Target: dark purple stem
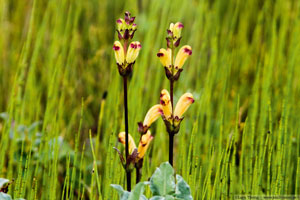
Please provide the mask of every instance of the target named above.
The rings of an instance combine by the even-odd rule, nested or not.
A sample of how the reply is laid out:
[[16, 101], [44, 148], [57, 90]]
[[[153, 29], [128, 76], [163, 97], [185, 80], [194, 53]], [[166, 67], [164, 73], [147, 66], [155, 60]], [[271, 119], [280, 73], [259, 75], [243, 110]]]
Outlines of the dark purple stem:
[[[124, 93], [124, 101], [125, 119], [125, 145], [126, 159], [126, 161], [129, 155], [129, 145], [128, 128], [128, 108], [127, 93], [128, 95], [127, 86], [127, 77], [125, 76], [123, 77]], [[130, 191], [131, 191], [131, 172], [126, 169], [127, 185], [127, 190]]]

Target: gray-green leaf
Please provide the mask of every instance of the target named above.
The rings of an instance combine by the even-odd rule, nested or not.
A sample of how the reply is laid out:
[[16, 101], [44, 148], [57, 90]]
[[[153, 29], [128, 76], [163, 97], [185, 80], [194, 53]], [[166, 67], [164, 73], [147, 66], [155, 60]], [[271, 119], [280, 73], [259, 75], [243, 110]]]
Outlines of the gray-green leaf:
[[5, 193], [0, 192], [0, 199], [3, 200], [12, 200], [11, 196]]
[[156, 169], [150, 180], [150, 188], [154, 196], [156, 195], [158, 196], [162, 196], [173, 195], [175, 192], [175, 188], [174, 171], [171, 165], [167, 162], [163, 163], [162, 163], [159, 168]]
[[176, 175], [177, 184], [176, 185], [176, 197], [180, 199], [187, 200], [193, 200], [192, 196], [191, 195], [190, 187], [189, 186], [180, 175]]
[[150, 199], [151, 200], [175, 200], [173, 196], [168, 195], [164, 197], [162, 196], [155, 196]]
[[111, 184], [112, 187], [118, 191], [119, 197], [120, 200], [127, 200], [129, 198], [130, 192], [125, 191], [122, 187], [122, 186], [114, 184]]
[[143, 182], [139, 182], [141, 183], [138, 183], [130, 194], [128, 200], [147, 200], [147, 199], [143, 194], [145, 185], [147, 184]]

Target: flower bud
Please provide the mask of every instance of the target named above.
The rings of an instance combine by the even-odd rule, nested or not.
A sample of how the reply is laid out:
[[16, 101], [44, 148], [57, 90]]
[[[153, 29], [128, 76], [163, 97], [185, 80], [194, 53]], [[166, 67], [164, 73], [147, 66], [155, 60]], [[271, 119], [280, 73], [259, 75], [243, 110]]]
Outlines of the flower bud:
[[137, 41], [135, 42], [130, 43], [127, 53], [126, 58], [126, 62], [130, 64], [134, 62], [135, 62], [136, 59], [138, 55], [141, 48], [141, 46], [140, 42]]
[[137, 28], [137, 24], [133, 23], [131, 27], [131, 28], [134, 32]]
[[126, 27], [126, 24], [124, 19], [120, 18], [116, 21], [117, 25], [117, 30], [121, 32], [123, 32]]
[[173, 36], [176, 40], [177, 39], [181, 37], [181, 31], [184, 26], [183, 25], [181, 22], [177, 22], [173, 27]]
[[138, 148], [138, 153], [137, 160], [139, 160], [143, 158], [150, 144], [153, 139], [153, 135], [152, 137], [151, 133], [149, 129], [146, 134], [142, 135]]
[[174, 23], [170, 23], [169, 29], [168, 30], [173, 33], [174, 27]]
[[192, 50], [190, 46], [188, 45], [186, 45], [182, 47], [181, 48], [177, 54], [175, 61], [175, 69], [181, 69], [187, 58], [192, 54]]
[[163, 114], [163, 110], [161, 105], [159, 104], [157, 104], [150, 108], [145, 117], [143, 124], [143, 126], [150, 127], [152, 123], [158, 119], [158, 117], [162, 115]]
[[182, 116], [192, 103], [194, 103], [194, 99], [192, 94], [190, 93], [185, 93], [185, 94], [181, 96], [177, 104], [176, 105], [174, 113], [175, 119], [176, 117], [180, 119]]
[[123, 65], [124, 63], [125, 56], [124, 55], [124, 50], [122, 45], [119, 41], [115, 41], [113, 47], [113, 49], [115, 53], [115, 58], [118, 65]]
[[169, 92], [165, 89], [164, 88], [161, 92], [160, 97], [160, 104], [162, 105], [163, 113], [164, 117], [167, 119], [171, 117], [172, 115], [172, 107], [171, 103], [170, 96]]
[[[128, 139], [129, 149], [129, 154], [133, 154], [132, 153], [136, 147], [134, 140], [130, 134], [128, 134], [128, 137], [129, 141]], [[119, 142], [120, 142], [125, 146], [126, 141], [125, 140], [125, 132], [120, 132], [118, 136]]]
[[158, 58], [159, 56], [160, 61], [164, 67], [170, 68], [171, 66], [171, 50], [169, 47], [167, 50], [163, 48], [161, 48], [157, 54]]

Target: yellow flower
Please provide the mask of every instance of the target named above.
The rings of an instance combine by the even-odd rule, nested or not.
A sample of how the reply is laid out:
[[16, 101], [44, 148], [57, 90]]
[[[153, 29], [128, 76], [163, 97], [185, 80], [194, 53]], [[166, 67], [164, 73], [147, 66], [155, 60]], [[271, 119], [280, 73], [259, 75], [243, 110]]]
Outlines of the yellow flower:
[[143, 124], [143, 126], [150, 127], [150, 126], [154, 121], [158, 119], [158, 117], [162, 115], [163, 110], [161, 105], [157, 104], [150, 108], [145, 117]]
[[119, 41], [115, 41], [113, 47], [113, 49], [115, 53], [115, 58], [118, 65], [123, 65], [125, 61], [124, 50], [122, 45]]
[[[129, 154], [133, 154], [132, 153], [136, 147], [134, 140], [130, 134], [128, 134], [128, 136], [129, 142], [128, 140], [129, 148]], [[125, 147], [125, 132], [120, 132], [118, 138], [119, 138], [119, 142], [121, 142]]]
[[128, 49], [126, 57], [126, 62], [130, 64], [134, 62], [136, 59], [138, 55], [141, 48], [141, 46], [140, 42], [136, 41], [135, 42], [131, 42]]
[[192, 94], [190, 93], [185, 93], [185, 94], [181, 96], [177, 104], [176, 105], [174, 113], [174, 117], [176, 118], [177, 117], [180, 119], [182, 116], [192, 103], [194, 103], [194, 99]]
[[164, 67], [169, 67], [167, 68], [171, 67], [171, 50], [169, 47], [167, 50], [163, 48], [161, 48], [157, 54], [158, 58], [159, 56], [160, 61]]
[[190, 46], [188, 45], [186, 45], [182, 47], [181, 48], [177, 54], [175, 61], [175, 69], [181, 69], [187, 58], [192, 54], [192, 50]]
[[148, 130], [146, 134], [142, 135], [138, 148], [138, 155], [137, 160], [139, 160], [143, 158], [149, 146], [151, 141], [152, 141], [153, 137], [151, 134], [150, 130]]
[[165, 89], [164, 88], [161, 92], [160, 97], [160, 104], [162, 105], [163, 113], [164, 117], [167, 119], [171, 117], [172, 115], [172, 107], [171, 103], [170, 96], [169, 92]]
[[184, 26], [183, 25], [181, 22], [177, 22], [174, 26], [173, 24], [173, 31], [172, 29], [173, 35], [176, 39], [177, 39], [181, 37], [181, 31]]

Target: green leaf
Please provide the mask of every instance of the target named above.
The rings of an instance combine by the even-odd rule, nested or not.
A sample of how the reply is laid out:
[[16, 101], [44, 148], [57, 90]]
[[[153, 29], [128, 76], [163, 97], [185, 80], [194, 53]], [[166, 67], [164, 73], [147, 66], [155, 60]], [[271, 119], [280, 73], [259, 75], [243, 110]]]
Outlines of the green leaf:
[[131, 191], [128, 199], [129, 200], [146, 200], [148, 199], [144, 196], [143, 195], [143, 191], [144, 193], [146, 183], [145, 182], [141, 182], [137, 184], [132, 192]]
[[187, 200], [193, 200], [192, 196], [191, 195], [191, 191], [189, 186], [180, 175], [176, 175], [177, 184], [176, 185], [176, 194], [175, 196], [180, 199]]
[[0, 192], [0, 199], [3, 200], [12, 200], [11, 196], [5, 193]]
[[8, 179], [0, 178], [0, 189], [4, 187], [6, 187], [9, 182], [9, 180]]
[[171, 165], [167, 162], [163, 163], [162, 163], [159, 168], [156, 169], [150, 180], [150, 188], [154, 196], [156, 195], [158, 196], [162, 196], [173, 195], [175, 192], [175, 188], [174, 171]]

